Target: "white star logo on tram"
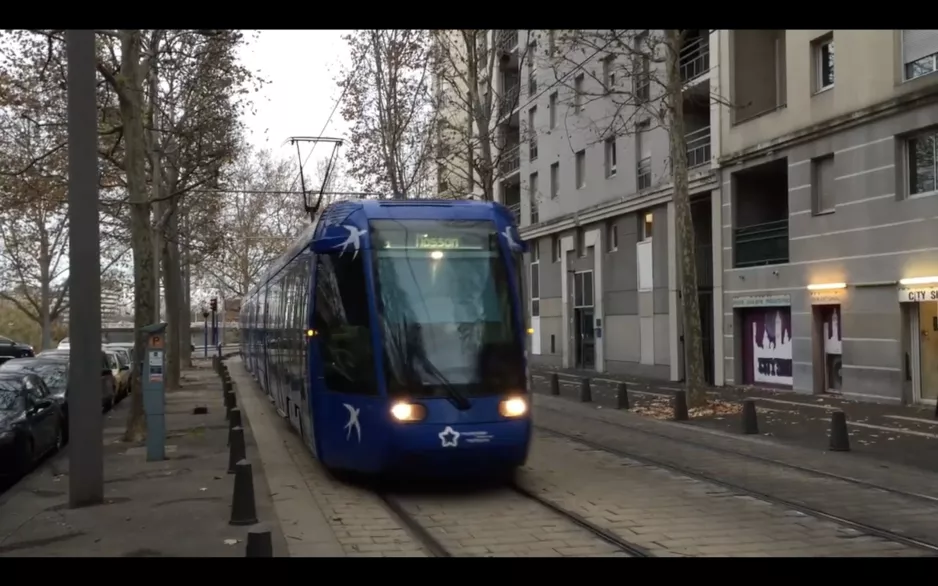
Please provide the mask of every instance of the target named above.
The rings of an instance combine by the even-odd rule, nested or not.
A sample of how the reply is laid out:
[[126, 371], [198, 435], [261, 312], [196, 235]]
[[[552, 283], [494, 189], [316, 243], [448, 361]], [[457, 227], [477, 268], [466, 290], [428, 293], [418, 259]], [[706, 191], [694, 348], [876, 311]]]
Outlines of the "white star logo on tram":
[[457, 447], [458, 441], [461, 434], [453, 429], [451, 426], [447, 426], [438, 436], [441, 439], [442, 447]]

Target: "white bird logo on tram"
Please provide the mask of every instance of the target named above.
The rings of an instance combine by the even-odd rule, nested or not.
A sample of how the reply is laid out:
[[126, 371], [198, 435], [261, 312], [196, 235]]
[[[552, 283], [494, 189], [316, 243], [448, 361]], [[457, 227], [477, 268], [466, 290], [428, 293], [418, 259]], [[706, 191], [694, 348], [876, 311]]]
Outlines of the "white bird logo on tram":
[[352, 429], [354, 428], [357, 434], [359, 444], [361, 440], [361, 429], [359, 420], [360, 408], [356, 408], [349, 404], [343, 404], [349, 413], [349, 420], [344, 427], [347, 431], [347, 440], [349, 440], [351, 435]]
[[349, 233], [345, 241], [334, 246], [333, 248], [340, 248], [341, 246], [340, 256], [344, 254], [350, 244], [353, 246], [354, 251], [353, 260], [357, 257], [361, 243], [361, 236], [365, 234], [365, 230], [357, 228], [358, 227], [347, 225], [342, 225], [341, 227], [345, 228]]
[[515, 239], [512, 232], [511, 226], [506, 226], [502, 234], [508, 244], [510, 249], [514, 251], [518, 250], [522, 247]]

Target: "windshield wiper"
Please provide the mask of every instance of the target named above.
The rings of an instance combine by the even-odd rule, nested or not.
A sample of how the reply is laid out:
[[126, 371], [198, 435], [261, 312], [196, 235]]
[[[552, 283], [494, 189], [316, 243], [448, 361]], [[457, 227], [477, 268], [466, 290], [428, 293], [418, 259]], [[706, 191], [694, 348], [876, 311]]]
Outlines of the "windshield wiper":
[[422, 362], [427, 373], [434, 376], [447, 393], [449, 399], [458, 410], [463, 411], [470, 409], [472, 405], [468, 398], [461, 394], [429, 360], [421, 355]]

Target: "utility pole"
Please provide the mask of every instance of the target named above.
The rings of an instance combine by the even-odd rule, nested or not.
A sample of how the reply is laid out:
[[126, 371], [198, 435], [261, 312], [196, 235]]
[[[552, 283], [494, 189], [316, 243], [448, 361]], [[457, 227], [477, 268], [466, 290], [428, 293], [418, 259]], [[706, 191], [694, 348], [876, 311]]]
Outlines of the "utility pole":
[[69, 505], [73, 508], [103, 503], [103, 422], [101, 398], [101, 376], [102, 366], [100, 288], [100, 251], [98, 205], [98, 146], [95, 39], [93, 30], [66, 30], [68, 99], [67, 112], [68, 135], [70, 280], [69, 299], [71, 308], [81, 308], [70, 312], [70, 349], [69, 372], [70, 392], [68, 397], [70, 437], [69, 459]]

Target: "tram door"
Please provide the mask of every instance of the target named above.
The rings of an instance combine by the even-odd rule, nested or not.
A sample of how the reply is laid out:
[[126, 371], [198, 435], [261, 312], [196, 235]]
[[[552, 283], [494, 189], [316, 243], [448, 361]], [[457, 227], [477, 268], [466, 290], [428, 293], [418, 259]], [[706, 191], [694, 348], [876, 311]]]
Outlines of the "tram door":
[[575, 362], [576, 368], [585, 369], [591, 369], [595, 367], [595, 340], [593, 296], [593, 271], [588, 271], [574, 273], [574, 330]]
[[318, 457], [329, 468], [351, 468], [363, 471], [376, 470], [381, 463], [383, 447], [387, 445], [387, 416], [384, 408], [385, 402], [378, 390], [371, 333], [368, 293], [363, 255], [334, 253], [317, 255], [314, 283], [315, 291], [312, 313], [312, 328], [315, 333], [309, 343], [312, 406], [314, 433]]

